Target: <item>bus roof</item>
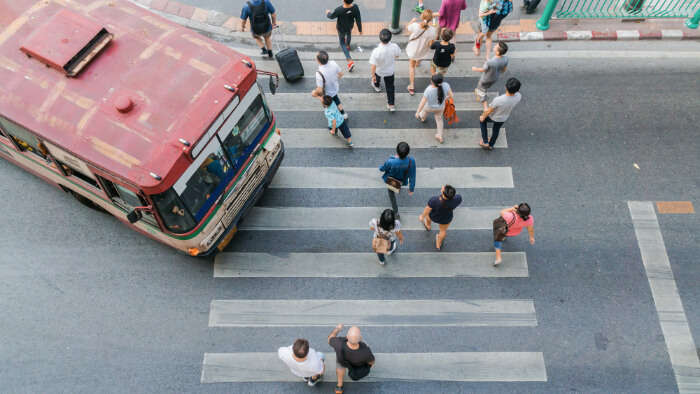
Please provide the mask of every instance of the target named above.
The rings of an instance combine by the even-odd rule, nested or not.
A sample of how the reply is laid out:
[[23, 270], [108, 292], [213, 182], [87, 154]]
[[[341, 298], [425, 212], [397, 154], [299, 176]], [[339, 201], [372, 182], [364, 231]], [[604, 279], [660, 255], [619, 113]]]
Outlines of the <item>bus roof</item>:
[[[203, 134], [234, 95], [224, 85], [246, 88], [255, 80], [255, 69], [246, 65], [241, 59], [253, 62], [241, 54], [126, 1], [59, 0], [0, 0], [0, 114], [38, 134], [42, 138], [65, 149], [96, 166], [151, 191], [163, 189], [176, 181], [172, 169]], [[93, 51], [94, 58], [82, 62], [83, 70], [73, 78], [60, 65], [75, 55], [101, 28], [114, 36], [102, 50]], [[161, 176], [162, 181], [155, 179], [151, 173]]]

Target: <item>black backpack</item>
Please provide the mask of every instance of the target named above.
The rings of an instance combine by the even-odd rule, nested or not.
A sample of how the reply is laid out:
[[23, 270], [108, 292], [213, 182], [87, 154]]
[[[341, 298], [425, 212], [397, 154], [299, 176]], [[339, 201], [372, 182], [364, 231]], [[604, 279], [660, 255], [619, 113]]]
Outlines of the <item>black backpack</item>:
[[251, 21], [251, 26], [252, 32], [256, 35], [261, 35], [269, 31], [271, 26], [271, 22], [269, 17], [267, 11], [265, 0], [262, 0], [259, 6], [254, 6], [249, 0], [247, 3], [250, 9], [251, 13], [250, 17]]

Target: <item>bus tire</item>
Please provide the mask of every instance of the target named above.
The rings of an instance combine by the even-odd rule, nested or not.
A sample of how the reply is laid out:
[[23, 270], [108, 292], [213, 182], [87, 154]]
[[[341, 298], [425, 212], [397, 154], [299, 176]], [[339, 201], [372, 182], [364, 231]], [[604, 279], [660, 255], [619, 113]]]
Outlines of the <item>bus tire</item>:
[[103, 213], [107, 213], [104, 209], [87, 198], [78, 193], [69, 190], [68, 192], [79, 202], [84, 205], [92, 209]]

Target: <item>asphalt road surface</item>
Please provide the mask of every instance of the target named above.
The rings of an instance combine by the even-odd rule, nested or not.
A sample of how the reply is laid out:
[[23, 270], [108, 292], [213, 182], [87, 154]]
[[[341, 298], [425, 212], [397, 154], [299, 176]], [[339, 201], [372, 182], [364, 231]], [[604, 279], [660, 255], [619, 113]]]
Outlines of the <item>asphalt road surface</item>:
[[[373, 382], [346, 383], [346, 393], [527, 392], [588, 392], [671, 393], [698, 383], [697, 354], [691, 342], [700, 343], [700, 244], [697, 214], [665, 214], [654, 205], [659, 201], [690, 201], [697, 211], [700, 200], [700, 114], [700, 42], [647, 42], [513, 43], [508, 71], [494, 88], [502, 93], [505, 79], [514, 75], [522, 81], [522, 103], [515, 109], [496, 150], [487, 152], [475, 147], [478, 110], [466, 101], [458, 125], [448, 127], [444, 146], [434, 146], [432, 119], [421, 125], [413, 117], [420, 93], [391, 115], [384, 110], [382, 96], [370, 89], [364, 66], [341, 82], [341, 100], [345, 94], [357, 147], [351, 150], [327, 134], [320, 106], [308, 96], [314, 80], [282, 85], [271, 102], [288, 148], [282, 170], [248, 222], [217, 260], [191, 258], [139, 235], [108, 216], [85, 208], [68, 196], [5, 161], [0, 161], [0, 194], [4, 203], [0, 223], [0, 392], [17, 393], [171, 392], [306, 393], [312, 390], [283, 372], [273, 353], [303, 336], [331, 362], [334, 354], [324, 340], [336, 323], [360, 323], [365, 340], [379, 356]], [[422, 174], [414, 196], [398, 196], [407, 240], [382, 268], [370, 252], [370, 231], [364, 227], [373, 212], [388, 206], [386, 192], [371, 181], [397, 139], [409, 139]], [[464, 208], [439, 253], [434, 249], [434, 235], [421, 229], [415, 214], [438, 189], [442, 178], [471, 170], [471, 179], [456, 177]], [[529, 201], [535, 221], [536, 243], [530, 246], [525, 235], [507, 241], [505, 266], [493, 269], [490, 224], [493, 209]], [[467, 67], [480, 62], [460, 46], [459, 67], [447, 77], [454, 91], [469, 99], [477, 80]], [[335, 376], [331, 369], [319, 389], [330, 393]], [[415, 86], [419, 93], [427, 84], [425, 63]], [[406, 78], [398, 75], [396, 92], [405, 94]], [[681, 311], [663, 309], [668, 302], [682, 301]], [[275, 69], [275, 62], [259, 60], [259, 68]], [[367, 179], [355, 176], [364, 167]]]

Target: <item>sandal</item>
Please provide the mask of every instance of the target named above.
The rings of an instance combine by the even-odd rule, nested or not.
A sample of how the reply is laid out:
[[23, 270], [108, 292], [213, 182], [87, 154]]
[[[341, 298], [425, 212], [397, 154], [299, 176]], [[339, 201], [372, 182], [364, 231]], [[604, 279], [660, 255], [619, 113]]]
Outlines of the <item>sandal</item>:
[[410, 96], [412, 96], [415, 94], [415, 90], [414, 87], [408, 86], [407, 89], [408, 91]]
[[420, 220], [420, 217], [419, 219], [423, 225], [426, 231], [431, 231], [430, 227], [425, 223], [425, 220]]
[[436, 133], [435, 138], [440, 144], [443, 144], [444, 143], [444, 139], [440, 137], [439, 137]]
[[343, 387], [339, 386], [336, 386], [335, 389], [335, 394], [343, 394]]

